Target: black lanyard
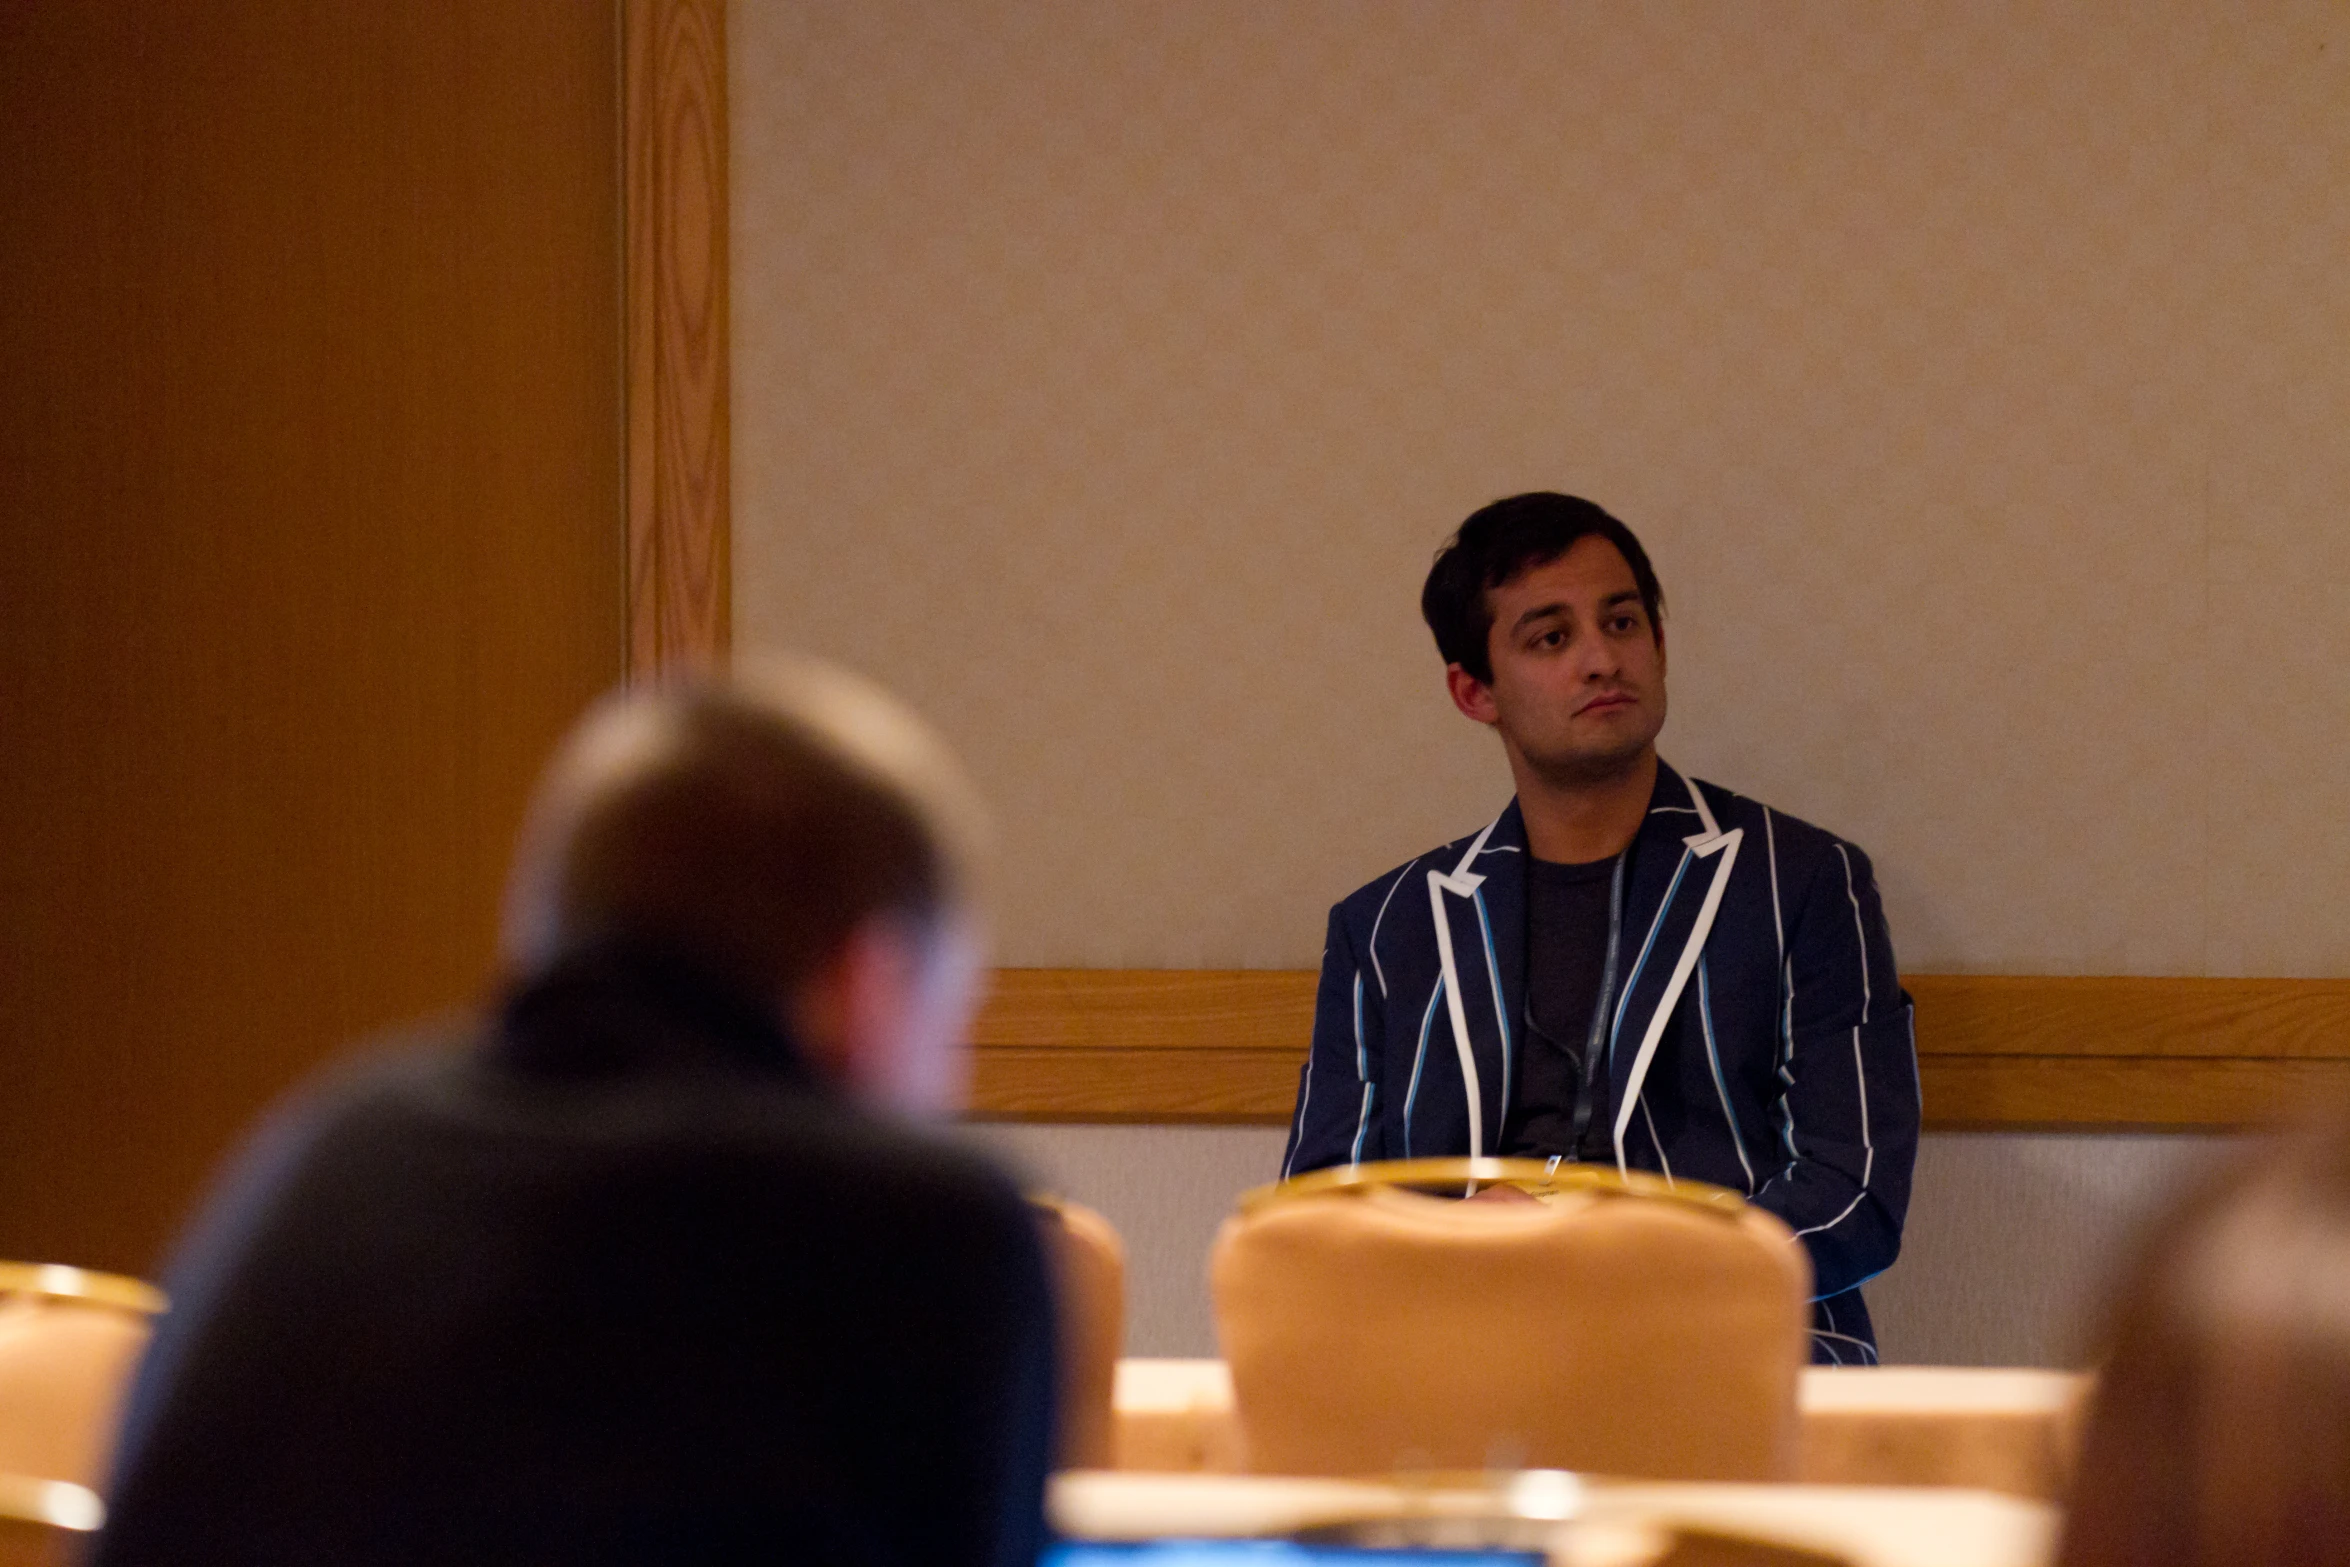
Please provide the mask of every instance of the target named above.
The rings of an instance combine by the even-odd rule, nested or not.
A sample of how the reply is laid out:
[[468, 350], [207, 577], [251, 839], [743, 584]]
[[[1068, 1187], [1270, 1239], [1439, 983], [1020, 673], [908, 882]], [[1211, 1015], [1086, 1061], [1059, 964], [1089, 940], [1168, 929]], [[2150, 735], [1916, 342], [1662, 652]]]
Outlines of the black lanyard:
[[1609, 1019], [1617, 980], [1625, 871], [1629, 848], [1618, 854], [1611, 882], [1609, 931], [1601, 983], [1580, 1064], [1582, 1080], [1575, 1105], [1571, 1146], [1578, 1161], [1591, 1162], [1586, 1144], [1595, 1100], [1604, 1069], [1603, 1040], [1607, 1040]]

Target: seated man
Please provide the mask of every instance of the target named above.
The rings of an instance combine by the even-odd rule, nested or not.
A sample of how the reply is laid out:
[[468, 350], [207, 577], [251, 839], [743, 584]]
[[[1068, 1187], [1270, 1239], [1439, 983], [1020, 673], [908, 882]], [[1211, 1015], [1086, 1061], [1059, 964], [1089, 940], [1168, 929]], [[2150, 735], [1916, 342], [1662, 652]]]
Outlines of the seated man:
[[331, 1080], [265, 1130], [194, 1231], [168, 1281], [175, 1302], [131, 1395], [100, 1564], [789, 1561], [922, 1564], [1027, 1562], [1038, 1552], [1054, 1410], [1053, 1312], [1035, 1222], [1019, 1194], [981, 1160], [905, 1123], [951, 1104], [979, 967], [971, 901], [976, 808], [946, 752], [895, 702], [845, 675], [804, 667], [756, 681], [615, 699], [590, 716], [550, 769], [523, 837], [505, 917], [511, 989], [489, 1019]]
[[1315, 1026], [1283, 1174], [1378, 1158], [1499, 1154], [1597, 1162], [1728, 1185], [1786, 1221], [1807, 1246], [1815, 1277], [1814, 1360], [1874, 1364], [1874, 1335], [1858, 1288], [1896, 1258], [1920, 1119], [1910, 1002], [1900, 986], [1868, 859], [1855, 845], [1716, 785], [1686, 779], [1660, 761], [1654, 743], [1667, 715], [1662, 593], [1641, 544], [1621, 522], [1587, 500], [1540, 492], [1497, 502], [1470, 516], [1438, 556], [1421, 597], [1456, 707], [1500, 735], [1517, 798], [1485, 829], [1382, 875], [1331, 912]]

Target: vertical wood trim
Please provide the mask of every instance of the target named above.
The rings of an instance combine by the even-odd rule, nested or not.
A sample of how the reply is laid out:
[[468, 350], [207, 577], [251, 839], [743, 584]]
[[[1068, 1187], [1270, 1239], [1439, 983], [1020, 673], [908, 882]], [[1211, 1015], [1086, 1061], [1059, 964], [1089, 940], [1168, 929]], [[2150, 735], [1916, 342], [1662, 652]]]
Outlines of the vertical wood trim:
[[622, 0], [626, 357], [625, 379], [628, 672], [637, 681], [668, 665], [708, 667], [724, 660], [731, 640], [727, 125], [723, 0]]

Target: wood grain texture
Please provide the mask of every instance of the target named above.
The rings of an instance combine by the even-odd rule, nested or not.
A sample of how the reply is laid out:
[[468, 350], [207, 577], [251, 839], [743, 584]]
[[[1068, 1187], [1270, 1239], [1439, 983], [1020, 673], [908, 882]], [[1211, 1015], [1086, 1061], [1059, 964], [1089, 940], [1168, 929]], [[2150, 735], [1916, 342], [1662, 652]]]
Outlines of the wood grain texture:
[[1919, 1009], [1920, 1052], [2024, 1056], [2147, 1056], [2340, 1059], [2350, 1056], [2350, 980], [1919, 975], [1904, 980]]
[[2328, 1103], [2350, 1102], [2350, 1060], [2080, 1056], [1920, 1055], [1927, 1126], [1942, 1129], [2008, 1130], [2078, 1128], [2158, 1130], [2223, 1129], [2273, 1123]]
[[975, 1052], [972, 1101], [978, 1118], [1035, 1121], [1118, 1122], [1282, 1123], [1293, 1110], [1302, 1053], [1246, 1050], [1135, 1048], [1068, 1050], [991, 1047]]
[[1121, 1049], [1270, 1051], [1298, 1061], [1313, 1024], [1316, 976], [1311, 971], [1006, 969], [995, 972], [993, 989], [972, 1037], [978, 1047], [1079, 1050]]
[[470, 0], [463, 6], [386, 6], [346, 0], [15, 0], [0, 9], [0, 426], [0, 749], [0, 1253], [144, 1274], [227, 1145], [285, 1088], [358, 1033], [474, 1000], [491, 977], [499, 888], [529, 787], [558, 735], [623, 671], [617, 15], [573, 0]]
[[623, 0], [624, 96], [628, 649], [630, 678], [643, 679], [664, 666], [710, 667], [725, 659], [731, 620], [727, 110], [724, 0]]
[[[2258, 1124], [2324, 1096], [2350, 1097], [2350, 984], [2342, 981], [1919, 975], [1905, 979], [1918, 1009], [1917, 1036], [1928, 1126], [1939, 1128], [2186, 1128]], [[983, 1118], [1032, 1120], [1280, 1122], [1289, 1117], [1312, 1020], [1316, 976], [1310, 971], [1006, 969], [997, 972], [994, 992], [975, 1029], [974, 1113]]]

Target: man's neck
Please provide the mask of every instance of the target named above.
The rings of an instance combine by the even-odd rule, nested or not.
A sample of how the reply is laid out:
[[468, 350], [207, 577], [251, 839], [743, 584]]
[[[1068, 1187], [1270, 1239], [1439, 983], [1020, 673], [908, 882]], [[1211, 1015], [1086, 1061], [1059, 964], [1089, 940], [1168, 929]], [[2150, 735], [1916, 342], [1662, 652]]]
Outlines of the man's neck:
[[1563, 782], [1542, 776], [1512, 749], [1510, 757], [1530, 852], [1537, 859], [1559, 863], [1587, 863], [1616, 856], [1632, 842], [1645, 819], [1653, 793], [1659, 762], [1653, 746], [1618, 773]]

